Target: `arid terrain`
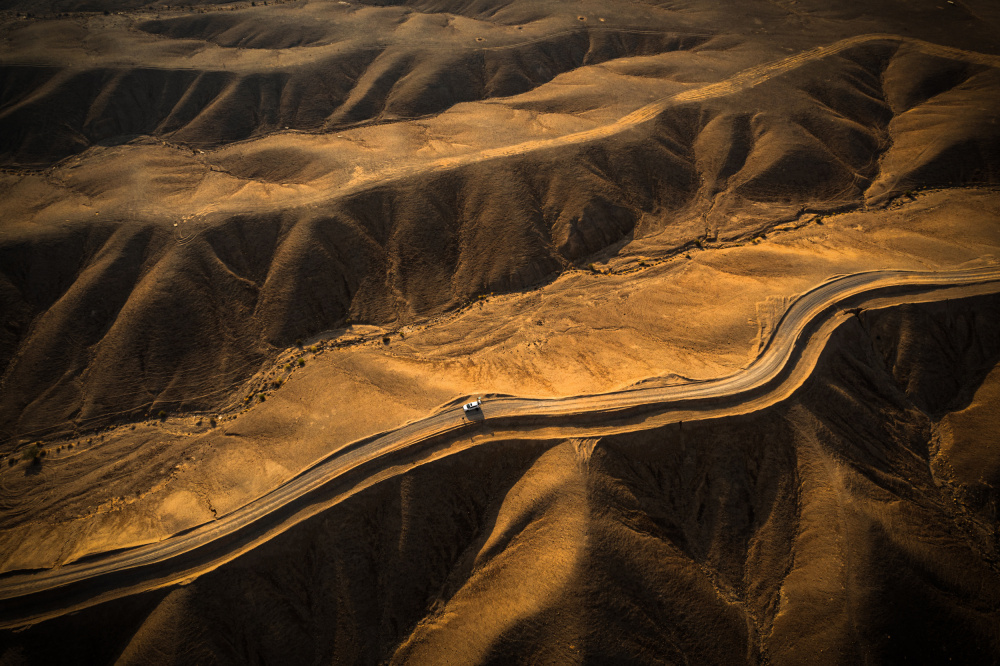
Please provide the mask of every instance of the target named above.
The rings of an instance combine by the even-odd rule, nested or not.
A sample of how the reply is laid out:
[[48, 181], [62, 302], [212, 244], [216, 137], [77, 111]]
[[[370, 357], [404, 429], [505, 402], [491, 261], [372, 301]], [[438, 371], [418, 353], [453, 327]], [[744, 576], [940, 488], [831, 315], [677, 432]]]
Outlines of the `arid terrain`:
[[[993, 0], [272, 0], [172, 4], [139, 0], [0, 0], [0, 664], [599, 663], [793, 664], [1000, 663], [1000, 5]], [[460, 407], [481, 395], [481, 410]]]

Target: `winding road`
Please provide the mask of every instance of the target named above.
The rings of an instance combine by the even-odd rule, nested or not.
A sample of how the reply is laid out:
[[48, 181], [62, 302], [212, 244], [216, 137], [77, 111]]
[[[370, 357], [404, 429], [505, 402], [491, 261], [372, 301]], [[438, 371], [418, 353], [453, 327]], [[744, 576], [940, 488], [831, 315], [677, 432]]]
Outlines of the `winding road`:
[[192, 580], [317, 514], [363, 488], [423, 463], [473, 446], [513, 438], [538, 439], [578, 437], [594, 437], [759, 410], [787, 398], [808, 378], [833, 331], [851, 317], [854, 308], [874, 308], [915, 301], [934, 301], [1000, 292], [1000, 267], [990, 266], [943, 272], [884, 270], [837, 276], [799, 296], [788, 309], [755, 360], [741, 372], [721, 378], [666, 387], [636, 388], [601, 394], [550, 399], [498, 398], [485, 400], [481, 413], [468, 418], [457, 400], [454, 406], [395, 430], [367, 438], [337, 451], [266, 495], [220, 518], [159, 542], [42, 571], [11, 574], [0, 579], [0, 627], [14, 627], [50, 618], [118, 597]]

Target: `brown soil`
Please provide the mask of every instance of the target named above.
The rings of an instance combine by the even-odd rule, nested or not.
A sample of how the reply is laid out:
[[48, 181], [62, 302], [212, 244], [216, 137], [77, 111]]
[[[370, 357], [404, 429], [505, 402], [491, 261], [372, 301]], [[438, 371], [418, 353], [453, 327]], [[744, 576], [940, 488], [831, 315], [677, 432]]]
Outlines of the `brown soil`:
[[[941, 270], [995, 262], [1000, 252], [1000, 11], [988, 0], [854, 0], [630, 2], [491, 1], [151, 3], [100, 0], [10, 1], [0, 12], [0, 573], [48, 567], [164, 539], [233, 511], [352, 442], [418, 419], [469, 395], [563, 396], [718, 377], [747, 367], [793, 297], [835, 274], [886, 268]], [[998, 375], [997, 300], [981, 298], [865, 313], [838, 332], [815, 375], [791, 400], [753, 415], [581, 441], [563, 437], [483, 442], [376, 484], [189, 585], [138, 595], [0, 636], [0, 663], [97, 662], [691, 662], [1000, 661]], [[35, 442], [47, 453], [39, 464], [19, 461]]]
[[[792, 400], [746, 417], [688, 423], [603, 439], [494, 441], [416, 468], [351, 498], [193, 583], [98, 606], [81, 614], [46, 622], [6, 638], [8, 659], [46, 662], [77, 658], [128, 663], [284, 661], [413, 662], [605, 661], [622, 659], [784, 663], [949, 658], [961, 663], [990, 662], [999, 647], [996, 516], [954, 500], [955, 486], [932, 470], [960, 459], [949, 451], [933, 452], [936, 431], [988, 399], [991, 384], [979, 382], [1000, 357], [1000, 300], [995, 296], [863, 313], [838, 330], [810, 381]], [[996, 452], [978, 458], [996, 468]]]

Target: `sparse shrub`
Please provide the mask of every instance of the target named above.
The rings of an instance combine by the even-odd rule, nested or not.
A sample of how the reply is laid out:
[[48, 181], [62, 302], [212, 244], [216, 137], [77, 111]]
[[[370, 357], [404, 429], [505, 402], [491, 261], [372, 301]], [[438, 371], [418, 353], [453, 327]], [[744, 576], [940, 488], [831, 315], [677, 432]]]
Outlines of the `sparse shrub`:
[[265, 402], [266, 400], [266, 394], [262, 393], [259, 396], [259, 401], [261, 402]]
[[305, 363], [305, 360], [301, 358], [299, 358], [297, 362], [297, 365], [300, 367], [304, 367]]
[[157, 413], [157, 418], [158, 418], [162, 421], [166, 420], [167, 415], [166, 411], [160, 409]]
[[25, 461], [36, 462], [40, 462], [40, 457], [42, 452], [40, 448], [37, 444], [33, 444], [23, 451], [20, 458]]

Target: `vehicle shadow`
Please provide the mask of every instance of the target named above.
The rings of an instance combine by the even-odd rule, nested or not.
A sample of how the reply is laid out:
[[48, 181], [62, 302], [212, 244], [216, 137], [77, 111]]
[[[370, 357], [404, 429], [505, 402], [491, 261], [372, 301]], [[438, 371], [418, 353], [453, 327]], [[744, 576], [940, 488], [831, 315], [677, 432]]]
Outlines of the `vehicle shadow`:
[[481, 408], [475, 410], [469, 411], [464, 413], [465, 418], [472, 422], [485, 422], [485, 416]]

